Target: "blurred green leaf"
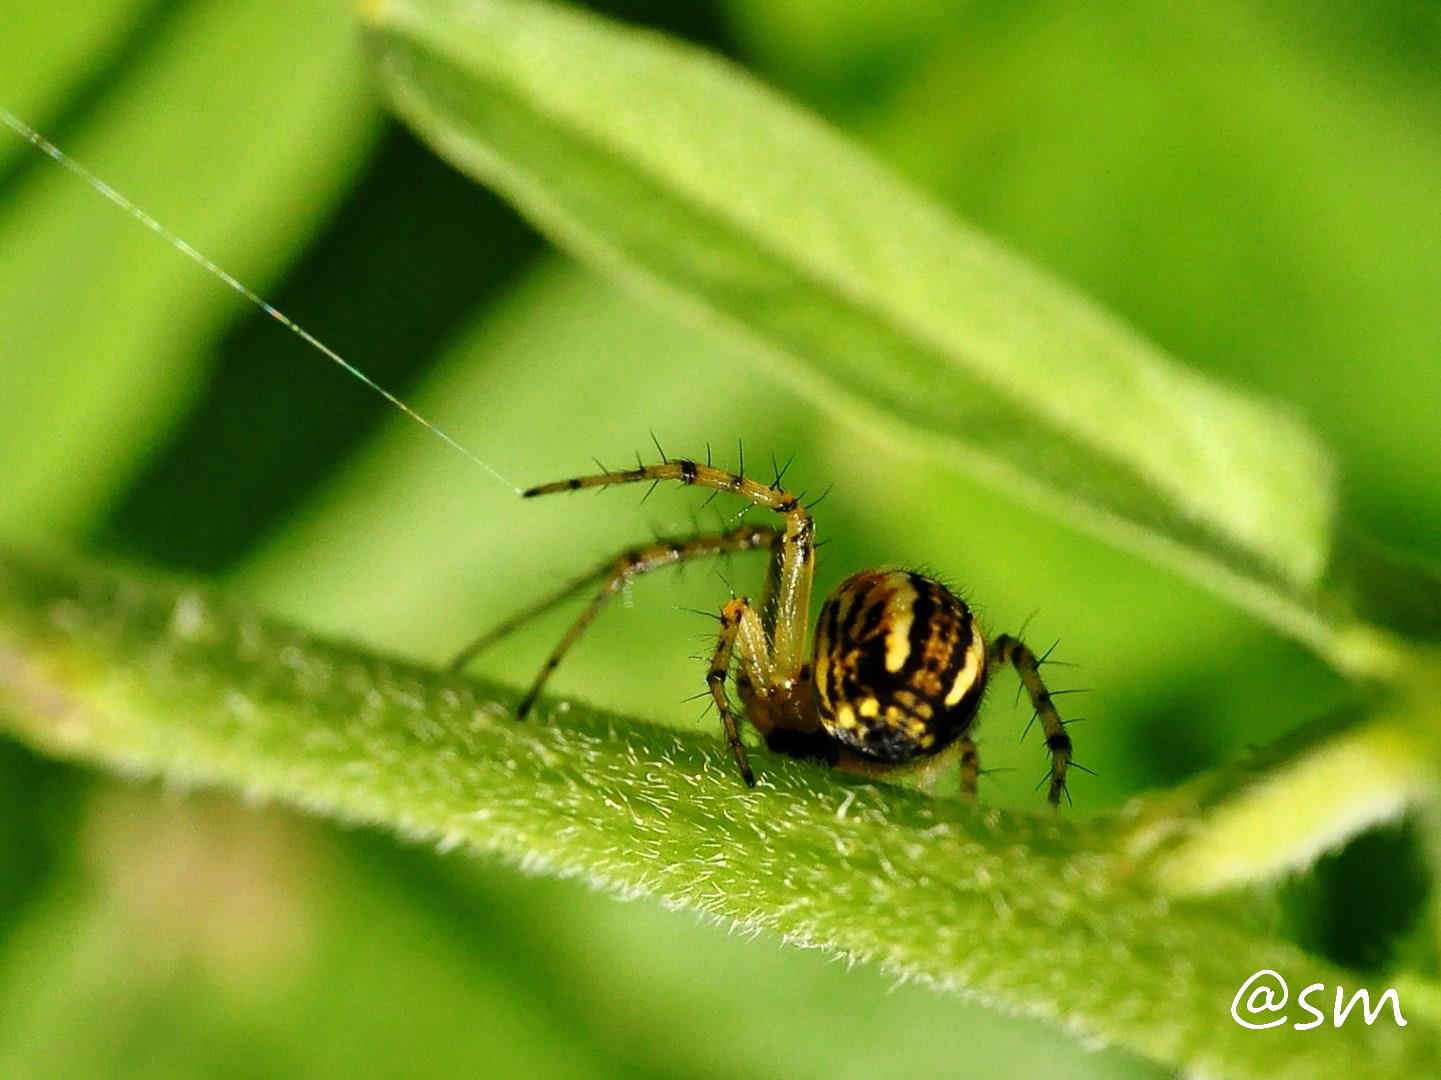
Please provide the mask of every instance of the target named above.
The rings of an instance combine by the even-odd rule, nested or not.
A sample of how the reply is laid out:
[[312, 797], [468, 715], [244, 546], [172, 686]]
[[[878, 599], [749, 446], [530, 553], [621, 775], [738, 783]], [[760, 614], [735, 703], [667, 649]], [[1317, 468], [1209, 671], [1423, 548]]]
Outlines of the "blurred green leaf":
[[748, 57], [763, 71], [783, 73], [794, 90], [805, 89], [824, 96], [832, 106], [869, 111], [886, 104], [886, 92], [946, 40], [956, 24], [975, 16], [975, 3], [958, 4], [953, 0], [897, 0], [885, 5], [857, 4], [849, 0], [728, 0], [725, 6]]
[[995, 1075], [1035, 1076], [1064, 1055], [1075, 1079], [1162, 1074], [1119, 1052], [1074, 1054], [1065, 1034], [808, 953], [737, 936], [649, 904], [619, 904], [574, 882], [518, 876], [505, 866], [398, 849], [382, 837], [344, 832], [223, 797], [98, 781], [79, 821], [79, 865], [48, 890], [21, 925], [7, 930], [0, 966], [0, 1076], [111, 1077], [122, 1060], [126, 1077], [404, 1075], [410, 1077], [588, 1075], [786, 1080], [812, 1071], [821, 1059], [835, 1080], [869, 1080], [903, 1058], [934, 1075], [948, 1075], [962, 1045], [967, 1067]]
[[[28, 170], [0, 211], [0, 491], [0, 528], [9, 539], [63, 536], [92, 523], [192, 390], [198, 349], [238, 307], [237, 298], [60, 168]], [[258, 285], [273, 275], [307, 235], [307, 227], [336, 196], [337, 181], [358, 161], [377, 125], [343, 3], [292, 6], [267, 0], [239, 0], [227, 4], [185, 4], [77, 123], [65, 149], [119, 190], [165, 217], [167, 224], [241, 277]]]
[[584, 14], [536, 3], [384, 0], [366, 7], [387, 88], [401, 113], [450, 160], [499, 187], [565, 247], [644, 290], [720, 323], [842, 416], [915, 451], [952, 458], [995, 482], [1171, 562], [1324, 651], [1331, 650], [1331, 617], [1311, 595], [1330, 559], [1332, 496], [1329, 461], [1308, 433], [1285, 414], [1221, 390], [1167, 360], [1157, 349], [1065, 288], [955, 221], [810, 118], [714, 60], [663, 39], [619, 29]]
[[1287, 402], [1313, 424], [1344, 468], [1347, 519], [1417, 550], [1441, 555], [1441, 456], [1415, 454], [1415, 437], [1441, 409], [1441, 381], [1424, 376], [1441, 350], [1434, 283], [1441, 274], [1441, 207], [1431, 181], [1441, 167], [1441, 76], [1438, 8], [1424, 0], [1357, 6], [1224, 0], [1200, 6], [904, 1], [903, 16], [835, 0], [729, 0], [745, 50], [764, 74], [850, 129], [904, 176], [940, 197], [949, 207], [1118, 312], [1191, 366]]
[[1221, 378], [1283, 399], [1313, 423], [1344, 468], [1347, 519], [1434, 556], [1441, 555], [1441, 456], [1416, 454], [1416, 437], [1441, 410], [1441, 381], [1428, 376], [1441, 349], [1434, 282], [1441, 276], [1441, 203], [1432, 192], [1441, 161], [1441, 67], [1435, 58], [1437, 7], [1415, 0], [1355, 7], [1222, 0], [1204, 5], [955, 4], [928, 57], [889, 92], [886, 116], [865, 128], [868, 138], [901, 172], [1139, 325], [1173, 353]]
[[[313, 628], [359, 636], [369, 643], [441, 660], [477, 633], [478, 612], [519, 605], [550, 584], [549, 567], [562, 572], [634, 542], [638, 522], [616, 519], [626, 508], [623, 500], [526, 502], [416, 425], [395, 416], [380, 439], [363, 450], [318, 507], [258, 553], [232, 578], [233, 589], [267, 611], [293, 616]], [[737, 349], [691, 330], [566, 260], [552, 259], [535, 268], [466, 326], [413, 399], [414, 406], [521, 486], [569, 475], [592, 462], [629, 460], [650, 432], [676, 452], [705, 453], [695, 431], [716, 433], [718, 455], [734, 455], [734, 440], [774, 434], [774, 422], [767, 423], [764, 387], [736, 381], [720, 401], [695, 387], [724, 377], [740, 360]], [[658, 495], [645, 509], [651, 517], [668, 511]], [[664, 526], [680, 531], [695, 527], [687, 516]], [[377, 567], [385, 567], [385, 589], [375, 589]]]
[[510, 720], [514, 694], [320, 642], [203, 594], [99, 571], [43, 568], [11, 556], [0, 565], [0, 715], [17, 736], [52, 753], [180, 782], [216, 785], [455, 847], [500, 853], [536, 869], [581, 877], [612, 891], [649, 895], [748, 927], [881, 964], [892, 972], [975, 994], [1025, 1015], [1064, 1021], [1070, 1028], [1215, 1077], [1305, 1077], [1414, 1074], [1438, 1053], [1437, 1033], [1414, 1020], [1408, 1028], [1347, 1026], [1320, 1040], [1288, 1031], [1267, 1039], [1217, 1020], [1244, 979], [1264, 966], [1301, 983], [1354, 984], [1356, 978], [1238, 923], [1234, 909], [1168, 900], [1137, 875], [1114, 822], [977, 810], [757, 753], [762, 790], [740, 787], [721, 743], [552, 703], [534, 724]]
[[[41, 124], [64, 107], [66, 99], [119, 42], [124, 42], [127, 32], [156, 14], [165, 0], [93, 0], [84, 4], [29, 3], [22, 12], [11, 7], [5, 33], [0, 36], [0, 71], [5, 74], [4, 95], [0, 105]], [[6, 178], [7, 169], [30, 153], [21, 142], [0, 139], [0, 179]]]
[[515, 992], [514, 971], [478, 961], [504, 954], [512, 927], [479, 911], [464, 925], [437, 916], [436, 906], [414, 879], [374, 859], [355, 858], [357, 842], [334, 843], [321, 831], [280, 813], [264, 814], [222, 798], [157, 799], [142, 789], [97, 783], [80, 831], [78, 867], [54, 887], [7, 943], [0, 965], [0, 1074], [8, 1077], [385, 1076], [446, 1077], [488, 1074], [561, 1078], [647, 1074], [613, 1059], [565, 1009]]
[[1316, 720], [1239, 762], [1199, 776], [1177, 788], [1134, 801], [1130, 809], [1141, 819], [1130, 840], [1132, 851], [1150, 862], [1150, 873], [1166, 892], [1188, 896], [1220, 893], [1247, 884], [1278, 880], [1288, 873], [1307, 869], [1322, 855], [1369, 828], [1399, 819], [1410, 808], [1435, 806], [1441, 798], [1441, 711], [1437, 708], [1438, 686], [1434, 681], [1420, 685], [1404, 698], [1368, 714], [1353, 710]]

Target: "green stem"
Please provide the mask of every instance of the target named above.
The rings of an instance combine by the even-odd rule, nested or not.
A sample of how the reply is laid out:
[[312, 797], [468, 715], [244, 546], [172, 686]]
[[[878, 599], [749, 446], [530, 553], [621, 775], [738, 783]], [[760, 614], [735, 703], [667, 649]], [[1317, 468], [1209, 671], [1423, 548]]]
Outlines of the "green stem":
[[607, 890], [643, 896], [852, 957], [1122, 1046], [1211, 1076], [1282, 1077], [1357, 1076], [1384, 1066], [1392, 1075], [1419, 1074], [1441, 1046], [1434, 1028], [1351, 1025], [1316, 1038], [1284, 1030], [1260, 1034], [1236, 1026], [1227, 1012], [1235, 991], [1252, 972], [1269, 966], [1296, 980], [1355, 986], [1355, 978], [1237, 921], [1234, 908], [1171, 902], [1135, 875], [1115, 820], [980, 810], [757, 753], [758, 790], [737, 783], [719, 737], [681, 733], [549, 701], [532, 723], [512, 721], [513, 693], [309, 637], [198, 590], [142, 581], [110, 570], [47, 566], [0, 552], [0, 723], [33, 748], [123, 772], [205, 784], [283, 802], [334, 818], [376, 824], [411, 839], [498, 854], [533, 870], [580, 876]]

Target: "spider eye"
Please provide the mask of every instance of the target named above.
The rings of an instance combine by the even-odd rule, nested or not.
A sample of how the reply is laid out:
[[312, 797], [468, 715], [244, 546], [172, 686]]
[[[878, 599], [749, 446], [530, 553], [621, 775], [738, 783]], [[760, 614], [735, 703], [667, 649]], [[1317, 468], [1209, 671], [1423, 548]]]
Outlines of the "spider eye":
[[945, 586], [921, 575], [897, 569], [862, 572], [844, 581], [827, 600], [819, 617], [814, 651], [815, 695], [821, 722], [830, 734], [856, 753], [879, 761], [898, 762], [935, 754], [965, 732], [974, 719], [986, 681], [986, 643], [967, 606]]

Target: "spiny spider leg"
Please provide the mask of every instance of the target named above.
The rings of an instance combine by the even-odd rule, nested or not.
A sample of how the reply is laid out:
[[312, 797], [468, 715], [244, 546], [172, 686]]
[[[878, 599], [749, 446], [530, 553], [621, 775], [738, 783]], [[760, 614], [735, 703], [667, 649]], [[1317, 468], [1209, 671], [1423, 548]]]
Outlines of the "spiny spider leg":
[[758, 686], [769, 685], [771, 677], [767, 638], [759, 617], [747, 598], [734, 598], [725, 605], [721, 613], [718, 640], [706, 678], [708, 687], [722, 722], [725, 737], [744, 781], [750, 787], [755, 787], [755, 778], [740, 738], [738, 723], [726, 693], [725, 684], [731, 665], [732, 652], [738, 650], [741, 665], [752, 684]]
[[743, 525], [721, 534], [693, 538], [682, 542], [660, 542], [631, 549], [482, 635], [461, 651], [450, 664], [450, 670], [457, 672], [481, 652], [525, 623], [551, 609], [591, 582], [603, 581], [602, 586], [549, 657], [517, 710], [517, 720], [525, 717], [551, 674], [611, 596], [636, 576], [671, 565], [697, 558], [729, 552], [745, 551], [774, 545], [782, 534], [773, 527]]
[[688, 459], [673, 458], [654, 465], [641, 465], [634, 469], [616, 470], [570, 478], [532, 487], [522, 493], [525, 498], [585, 488], [611, 486], [655, 480], [675, 479], [684, 484], [738, 494], [756, 504], [786, 514], [799, 509], [799, 501], [785, 489], [753, 481], [738, 473], [733, 473]]
[[1014, 668], [1032, 702], [1036, 715], [1041, 721], [1051, 759], [1051, 768], [1049, 776], [1048, 801], [1056, 807], [1066, 786], [1066, 774], [1072, 751], [1072, 741], [1052, 701], [1052, 695], [1040, 677], [1038, 669], [1039, 663], [1035, 654], [1021, 639], [1008, 635], [1001, 635], [991, 644], [990, 657], [991, 663], [1006, 663]]
[[795, 679], [807, 659], [805, 653], [806, 635], [814, 561], [814, 532], [812, 519], [797, 497], [780, 486], [767, 485], [691, 459], [672, 458], [657, 464], [576, 477], [532, 487], [522, 494], [526, 497], [590, 488], [671, 479], [687, 485], [732, 493], [786, 517], [786, 529], [777, 542], [774, 582], [772, 641], [774, 666], [779, 679]]

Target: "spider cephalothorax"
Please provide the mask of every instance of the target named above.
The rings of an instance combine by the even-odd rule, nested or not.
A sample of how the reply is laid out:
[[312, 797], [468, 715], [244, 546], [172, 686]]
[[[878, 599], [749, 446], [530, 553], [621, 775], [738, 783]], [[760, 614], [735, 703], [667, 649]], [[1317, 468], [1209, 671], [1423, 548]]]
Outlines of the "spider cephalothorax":
[[772, 555], [765, 594], [759, 604], [733, 597], [721, 610], [719, 637], [706, 678], [733, 755], [747, 785], [756, 783], [724, 684], [732, 675], [746, 716], [772, 750], [795, 757], [819, 759], [853, 772], [870, 773], [904, 764], [939, 760], [949, 748], [958, 751], [963, 793], [974, 795], [979, 774], [979, 756], [970, 735], [993, 665], [1014, 666], [1041, 720], [1051, 758], [1047, 797], [1054, 806], [1064, 790], [1072, 743], [1040, 677], [1037, 656], [1019, 639], [1004, 634], [989, 644], [968, 606], [945, 585], [921, 574], [895, 569], [863, 571], [843, 581], [822, 605], [811, 651], [805, 648], [814, 561], [813, 523], [807, 509], [777, 481], [768, 485], [689, 459], [667, 459], [658, 464], [567, 479], [526, 490], [526, 497], [590, 487], [668, 480], [734, 494], [782, 515], [784, 527], [745, 525], [679, 542], [659, 542], [631, 549], [481, 637], [459, 654], [451, 667], [459, 669], [485, 647], [589, 583], [602, 582], [602, 587], [553, 652], [517, 711], [524, 717], [555, 667], [610, 597], [636, 575], [698, 557], [767, 547]]

